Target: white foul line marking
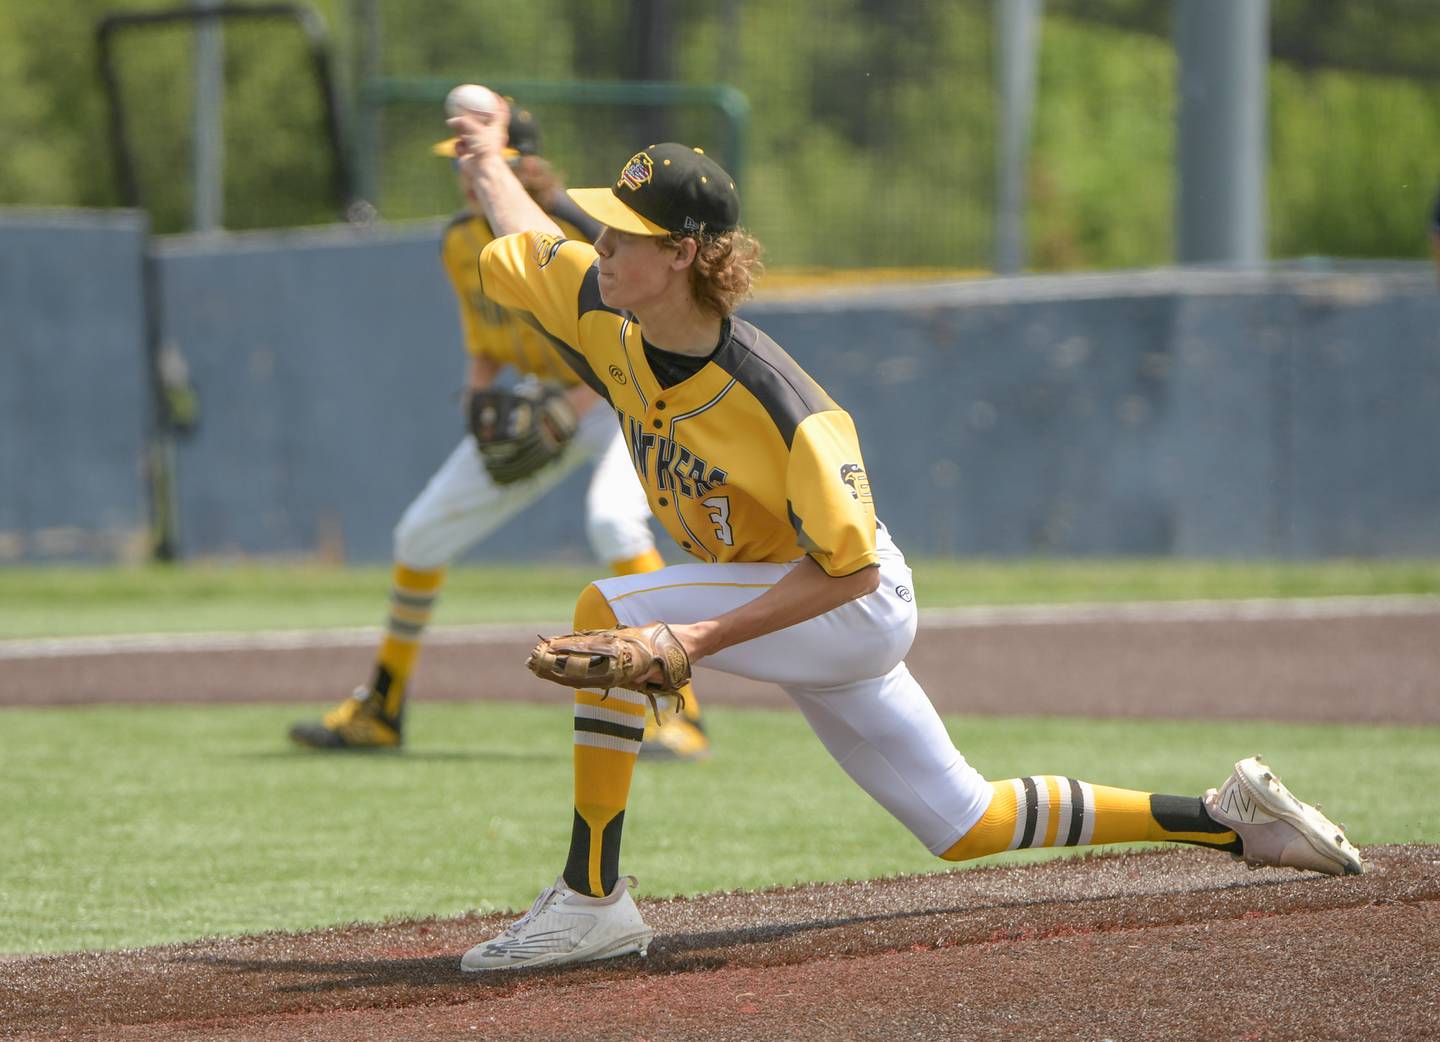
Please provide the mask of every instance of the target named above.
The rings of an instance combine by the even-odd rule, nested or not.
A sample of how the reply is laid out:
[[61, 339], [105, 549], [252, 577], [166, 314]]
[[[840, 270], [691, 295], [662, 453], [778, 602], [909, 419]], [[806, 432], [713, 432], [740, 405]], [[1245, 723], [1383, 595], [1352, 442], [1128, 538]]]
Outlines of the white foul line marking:
[[[920, 610], [920, 628], [935, 630], [1010, 626], [1065, 625], [1094, 623], [1253, 622], [1388, 617], [1440, 616], [1440, 596], [1381, 596], [1272, 599], [991, 606]], [[373, 626], [331, 629], [239, 632], [161, 633], [0, 640], [0, 660], [7, 660], [164, 653], [201, 653], [231, 651], [274, 651], [373, 647], [381, 638], [383, 629]], [[527, 625], [433, 626], [426, 634], [425, 643], [438, 646], [504, 644], [532, 640], [537, 634], [565, 632], [569, 627], [564, 622]]]

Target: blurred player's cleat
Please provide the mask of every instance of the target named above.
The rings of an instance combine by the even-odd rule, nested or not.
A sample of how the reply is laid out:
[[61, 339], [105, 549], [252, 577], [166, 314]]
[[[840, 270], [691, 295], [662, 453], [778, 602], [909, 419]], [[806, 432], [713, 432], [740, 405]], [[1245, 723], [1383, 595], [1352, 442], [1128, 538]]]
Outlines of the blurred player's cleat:
[[708, 757], [711, 751], [711, 744], [702, 724], [678, 713], [670, 713], [662, 723], [657, 723], [652, 719], [647, 721], [640, 751], [640, 758], [650, 760], [699, 760]]
[[605, 959], [633, 953], [645, 955], [654, 932], [643, 921], [628, 889], [636, 884], [633, 877], [620, 877], [612, 893], [602, 899], [583, 895], [569, 888], [562, 877], [539, 895], [527, 913], [496, 937], [469, 950], [461, 959], [461, 968], [466, 973], [560, 965]]
[[384, 714], [382, 696], [362, 686], [320, 720], [297, 723], [290, 730], [290, 739], [300, 745], [316, 748], [341, 750], [362, 749], [391, 749], [400, 747], [403, 740], [403, 705], [399, 714], [394, 719]]
[[1231, 776], [1217, 789], [1208, 790], [1203, 800], [1206, 811], [1215, 822], [1234, 830], [1244, 850], [1237, 856], [1253, 867], [1267, 866], [1306, 869], [1334, 875], [1363, 873], [1365, 867], [1359, 852], [1344, 836], [1343, 828], [1330, 821], [1317, 808], [1299, 801], [1257, 756], [1238, 761]]

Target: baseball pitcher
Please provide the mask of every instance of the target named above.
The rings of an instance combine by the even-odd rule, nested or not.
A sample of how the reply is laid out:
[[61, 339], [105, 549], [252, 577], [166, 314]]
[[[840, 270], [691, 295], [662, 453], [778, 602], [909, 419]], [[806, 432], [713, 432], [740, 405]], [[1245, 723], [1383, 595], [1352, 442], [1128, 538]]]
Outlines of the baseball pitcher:
[[559, 344], [562, 356], [620, 418], [628, 455], [656, 517], [695, 560], [646, 575], [598, 579], [578, 596], [573, 633], [539, 643], [529, 661], [535, 673], [574, 689], [575, 796], [571, 846], [561, 875], [514, 925], [465, 953], [460, 967], [473, 973], [601, 959], [645, 950], [652, 938], [619, 868], [622, 828], [648, 700], [678, 692], [694, 663], [780, 685], [845, 772], [940, 858], [959, 862], [1010, 849], [1146, 841], [1192, 842], [1262, 865], [1286, 865], [1337, 875], [1361, 871], [1361, 856], [1332, 822], [1293, 796], [1257, 757], [1239, 761], [1222, 785], [1202, 796], [1164, 796], [1042, 774], [989, 782], [958, 752], [933, 706], [904, 663], [917, 623], [914, 583], [904, 557], [880, 522], [856, 430], [849, 415], [765, 333], [735, 314], [755, 270], [756, 242], [739, 227], [739, 195], [730, 174], [698, 150], [677, 144], [654, 144], [631, 156], [608, 187], [571, 191], [572, 200], [605, 227], [592, 244], [574, 240], [530, 202], [497, 155], [495, 130], [487, 120], [459, 117], [465, 167], [497, 231], [510, 232], [482, 250], [479, 269], [488, 296], [533, 315]]

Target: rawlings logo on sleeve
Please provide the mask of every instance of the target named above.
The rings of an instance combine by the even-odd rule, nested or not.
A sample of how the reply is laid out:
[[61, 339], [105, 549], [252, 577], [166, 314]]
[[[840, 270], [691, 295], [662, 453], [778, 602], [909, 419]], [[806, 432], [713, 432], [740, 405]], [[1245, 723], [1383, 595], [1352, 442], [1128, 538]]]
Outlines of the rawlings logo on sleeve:
[[847, 485], [853, 498], [860, 502], [867, 504], [873, 503], [870, 485], [866, 472], [860, 465], [851, 463], [842, 465], [840, 469], [841, 480]]
[[567, 241], [565, 238], [547, 233], [538, 233], [535, 238], [535, 258], [539, 268], [544, 269], [554, 258], [560, 245]]

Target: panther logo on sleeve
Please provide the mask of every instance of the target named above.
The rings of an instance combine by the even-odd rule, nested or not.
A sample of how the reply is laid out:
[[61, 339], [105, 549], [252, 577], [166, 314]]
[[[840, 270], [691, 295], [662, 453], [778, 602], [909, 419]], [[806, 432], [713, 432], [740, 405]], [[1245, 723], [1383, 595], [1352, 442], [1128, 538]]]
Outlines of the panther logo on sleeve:
[[869, 480], [865, 470], [858, 464], [849, 463], [841, 466], [840, 471], [841, 480], [848, 486], [853, 498], [862, 503], [869, 504], [873, 503]]
[[567, 241], [564, 237], [546, 233], [536, 234], [535, 243], [535, 256], [538, 267], [543, 270], [554, 258], [560, 245]]

